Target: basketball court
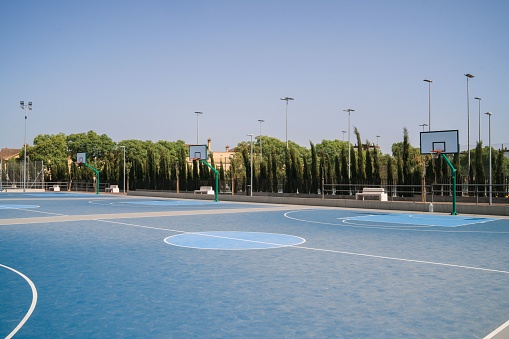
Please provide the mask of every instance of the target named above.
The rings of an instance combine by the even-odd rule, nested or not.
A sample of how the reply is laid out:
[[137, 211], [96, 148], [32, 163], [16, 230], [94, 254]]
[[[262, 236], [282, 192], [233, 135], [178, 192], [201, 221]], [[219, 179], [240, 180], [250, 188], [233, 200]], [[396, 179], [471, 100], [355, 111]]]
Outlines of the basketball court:
[[403, 337], [484, 338], [504, 331], [509, 314], [509, 219], [496, 217], [406, 213], [283, 205], [236, 203], [55, 192], [56, 193], [0, 193], [0, 337], [84, 337], [88, 338], [121, 337], [180, 338], [186, 337], [229, 338], [268, 338], [345, 337], [384, 338]]

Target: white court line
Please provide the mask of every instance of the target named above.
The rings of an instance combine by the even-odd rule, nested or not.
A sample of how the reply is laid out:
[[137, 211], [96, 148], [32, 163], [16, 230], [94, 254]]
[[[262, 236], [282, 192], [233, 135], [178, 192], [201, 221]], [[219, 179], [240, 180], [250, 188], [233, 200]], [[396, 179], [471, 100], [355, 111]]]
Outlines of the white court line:
[[[508, 330], [509, 328], [509, 321], [507, 321], [495, 330], [483, 338], [484, 339], [490, 339], [494, 338], [499, 334], [501, 334], [504, 330]], [[501, 336], [500, 338], [506, 338], [502, 336]], [[506, 332], [505, 334], [507, 334]]]
[[[285, 234], [279, 233], [255, 232], [241, 232], [244, 233], [256, 233], [269, 234], [282, 235], [290, 237], [298, 238], [303, 241], [298, 244], [280, 244], [257, 240], [247, 239], [231, 237], [214, 234], [207, 233], [203, 232], [185, 232], [185, 234], [198, 235], [202, 236], [222, 239], [239, 241], [242, 242], [253, 243], [280, 247], [297, 246], [307, 241], [304, 238], [292, 235]], [[164, 240], [166, 243], [166, 239], [171, 238], [170, 236]], [[212, 232], [218, 232], [216, 231], [209, 231]], [[234, 232], [236, 231], [231, 231]]]
[[11, 333], [7, 335], [6, 339], [9, 339], [13, 337], [26, 322], [29, 318], [33, 312], [37, 303], [38, 295], [37, 290], [34, 283], [26, 276], [22, 273], [10, 267], [0, 264], [0, 266], [12, 271], [13, 272], [19, 275], [24, 279], [25, 279], [31, 288], [32, 292], [32, 301], [29, 309], [27, 313], [23, 318], [21, 321]]
[[[342, 224], [329, 222], [325, 222], [302, 219], [290, 216], [288, 215], [291, 213], [302, 212], [300, 209], [295, 211], [291, 211], [284, 213], [284, 216], [289, 219], [308, 223], [346, 227], [356, 228], [379, 229], [401, 231], [427, 232], [450, 233], [471, 233], [494, 234], [509, 234], [509, 231], [486, 231], [464, 230], [459, 230], [451, 229], [453, 230], [433, 229], [424, 229], [429, 227], [411, 227], [407, 225], [409, 227], [399, 226], [377, 226], [372, 224], [368, 224], [354, 223], [351, 219], [356, 217], [351, 217], [337, 218], [337, 220], [341, 220]], [[440, 226], [434, 226], [437, 227], [442, 227]]]
[[[509, 274], [509, 271], [500, 270], [485, 268], [453, 264], [444, 263], [411, 259], [392, 257], [383, 256], [361, 253], [350, 252], [344, 251], [323, 249], [294, 245], [288, 245], [280, 244], [281, 247], [290, 247], [298, 249], [303, 249], [324, 252], [341, 254], [365, 257], [379, 259], [391, 260], [395, 261], [416, 263], [439, 266], [447, 267], [460, 268], [472, 270], [482, 271], [494, 273], [498, 273]], [[189, 232], [145, 226], [133, 224], [103, 220], [96, 219], [97, 221], [117, 224], [143, 228], [150, 229], [160, 230], [172, 232], [183, 233], [192, 233], [194, 232]], [[193, 233], [199, 233], [198, 231]]]
[[60, 216], [65, 216], [67, 215], [63, 214], [48, 212], [41, 211], [26, 209], [19, 209], [17, 210], [22, 210], [31, 212], [35, 213], [51, 215]]
[[151, 229], [165, 231], [179, 233], [189, 233], [185, 231], [184, 231], [162, 228], [147, 226], [140, 225], [122, 222], [113, 221], [101, 219], [93, 219], [96, 221], [108, 223], [123, 225], [136, 227], [141, 228]]
[[[49, 212], [39, 211], [34, 209], [22, 208], [9, 207], [7, 208], [3, 208], [6, 209], [15, 210], [31, 212], [35, 213], [52, 215], [61, 216], [66, 216], [63, 214], [53, 213]], [[33, 204], [34, 208], [40, 208], [40, 206], [38, 205], [34, 205]], [[3, 207], [8, 206], [6, 205], [0, 205]], [[1, 207], [0, 209], [2, 209]]]
[[470, 266], [444, 263], [420, 260], [391, 257], [352, 252], [333, 250], [315, 248], [300, 246], [292, 246], [292, 247], [324, 252], [336, 253], [341, 254], [357, 256], [389, 260], [407, 262], [424, 264], [441, 266], [459, 268], [483, 271], [497, 273], [509, 274], [509, 271], [498, 270], [494, 269], [483, 268]]

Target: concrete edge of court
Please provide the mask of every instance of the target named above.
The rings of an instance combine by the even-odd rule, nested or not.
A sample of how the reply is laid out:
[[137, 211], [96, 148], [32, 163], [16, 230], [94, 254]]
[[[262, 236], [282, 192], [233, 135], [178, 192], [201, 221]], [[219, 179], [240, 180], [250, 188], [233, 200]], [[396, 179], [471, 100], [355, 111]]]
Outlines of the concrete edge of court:
[[[317, 206], [370, 209], [391, 210], [396, 210], [418, 212], [430, 212], [430, 203], [414, 202], [390, 201], [384, 202], [376, 200], [333, 199], [310, 198], [306, 197], [301, 198], [284, 196], [280, 197], [274, 196], [248, 196], [247, 195], [219, 195], [219, 201], [226, 201], [277, 204]], [[479, 205], [473, 204], [457, 203], [456, 208], [458, 214], [488, 215], [509, 216], [509, 205]], [[145, 196], [167, 198], [188, 199], [211, 200], [215, 199], [214, 195], [207, 195], [188, 193], [178, 193], [166, 191], [138, 190], [127, 192], [131, 196]], [[433, 212], [442, 213], [452, 213], [452, 203], [435, 202], [433, 205]]]

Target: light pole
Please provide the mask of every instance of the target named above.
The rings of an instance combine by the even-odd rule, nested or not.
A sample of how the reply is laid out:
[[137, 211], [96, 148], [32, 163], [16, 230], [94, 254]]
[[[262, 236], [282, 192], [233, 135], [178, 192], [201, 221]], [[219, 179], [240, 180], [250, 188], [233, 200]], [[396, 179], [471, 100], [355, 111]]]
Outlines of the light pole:
[[286, 101], [286, 146], [288, 149], [288, 101], [290, 100], [294, 100], [293, 98], [289, 97], [284, 97], [280, 99]]
[[377, 140], [377, 144], [376, 144], [378, 148], [379, 144], [379, 141], [380, 135], [376, 135]]
[[123, 150], [123, 190], [124, 196], [126, 193], [126, 159], [125, 155], [126, 147], [124, 146], [120, 146]]
[[491, 112], [487, 112], [484, 114], [488, 115], [489, 121], [489, 205], [492, 205], [492, 159], [491, 140], [491, 117], [492, 113]]
[[428, 123], [429, 131], [431, 130], [431, 84], [433, 81], [429, 79], [425, 79], [422, 81], [428, 82], [428, 101], [429, 101], [428, 105], [429, 115], [429, 119]]
[[251, 137], [250, 148], [250, 187], [250, 195], [252, 198], [253, 186], [253, 134], [248, 134], [246, 135]]
[[260, 119], [258, 120], [260, 124], [260, 158], [262, 158], [262, 123], [266, 121]]
[[344, 141], [345, 139], [345, 135], [346, 131], [342, 130], [343, 138], [342, 140]]
[[468, 157], [468, 173], [470, 173], [471, 160], [470, 151], [470, 121], [469, 102], [469, 79], [474, 78], [474, 76], [470, 74], [465, 74], [465, 75], [467, 79], [467, 139], [468, 147], [467, 145]]
[[27, 157], [26, 152], [26, 140], [27, 120], [27, 109], [31, 111], [32, 109], [32, 101], [28, 102], [28, 105], [25, 105], [24, 101], [20, 101], [20, 106], [25, 112], [24, 136], [24, 161], [23, 182], [23, 192], [27, 191], [26, 190], [27, 172], [27, 166], [26, 161]]
[[[356, 111], [353, 109], [346, 109], [342, 111], [348, 112], [348, 178], [350, 182], [351, 176], [351, 156], [350, 133], [350, 113]], [[360, 145], [359, 147], [361, 147]]]
[[199, 142], [199, 115], [201, 115], [204, 113], [202, 112], [195, 112], [195, 113], [197, 116], [197, 139], [196, 143], [198, 146]]
[[423, 130], [424, 133], [425, 129], [424, 131], [425, 126], [428, 126], [428, 124], [427, 124], [422, 124], [418, 125], [421, 126]]
[[481, 102], [482, 98], [478, 97], [473, 98], [477, 100], [478, 100], [479, 114], [479, 138], [478, 140], [480, 143], [481, 139]]

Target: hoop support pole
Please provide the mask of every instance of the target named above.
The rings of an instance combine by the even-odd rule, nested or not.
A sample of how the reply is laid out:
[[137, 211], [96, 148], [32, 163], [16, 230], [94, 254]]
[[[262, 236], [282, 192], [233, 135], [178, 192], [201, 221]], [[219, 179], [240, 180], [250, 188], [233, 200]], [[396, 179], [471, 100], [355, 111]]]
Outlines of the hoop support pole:
[[451, 215], [458, 215], [457, 211], [456, 210], [456, 187], [457, 171], [452, 164], [445, 154], [441, 153], [443, 160], [444, 158], [447, 164], [450, 168], [452, 173], [453, 196], [453, 209], [451, 213]]
[[97, 178], [96, 193], [97, 194], [99, 194], [100, 181], [99, 178], [99, 171], [87, 163], [84, 163], [82, 164], [89, 168], [93, 170], [96, 174]]
[[215, 202], [216, 202], [220, 201], [218, 200], [219, 178], [219, 174], [217, 170], [212, 166], [204, 159], [201, 159], [201, 161], [214, 171], [215, 177]]

